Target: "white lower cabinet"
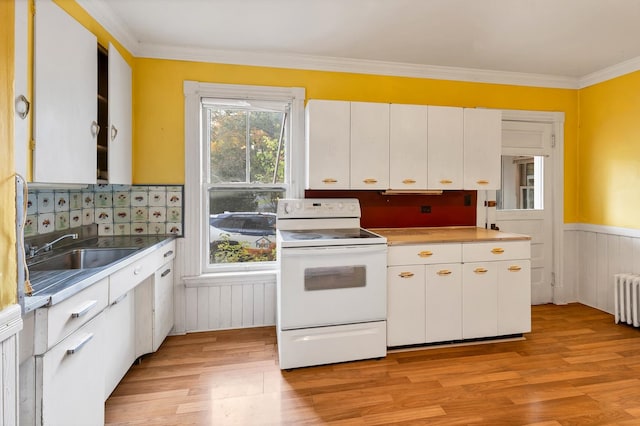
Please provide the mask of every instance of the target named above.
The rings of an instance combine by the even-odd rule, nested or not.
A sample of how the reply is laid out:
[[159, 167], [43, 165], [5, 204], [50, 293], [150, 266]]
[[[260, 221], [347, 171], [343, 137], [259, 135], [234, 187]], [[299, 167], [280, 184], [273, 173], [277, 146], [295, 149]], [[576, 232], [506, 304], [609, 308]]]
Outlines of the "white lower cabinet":
[[462, 297], [462, 338], [467, 339], [478, 338], [492, 336], [496, 336], [498, 330], [497, 297], [497, 282], [498, 274], [496, 265], [491, 265], [489, 261], [485, 263], [467, 263], [463, 265], [463, 271], [462, 278], [463, 282]]
[[105, 382], [104, 399], [107, 399], [132, 365], [136, 358], [135, 349], [135, 309], [134, 290], [131, 290], [116, 299], [105, 311], [105, 320], [108, 325], [106, 332], [106, 343], [105, 347], [109, 349], [109, 356], [105, 358]]
[[136, 307], [136, 338], [135, 345], [136, 357], [156, 351], [169, 333], [174, 324], [173, 299], [173, 259], [156, 270], [154, 274], [137, 287], [135, 291]]
[[406, 266], [388, 266], [387, 333], [387, 346], [398, 346], [424, 343], [426, 334], [425, 305], [425, 273], [423, 265], [410, 265]]
[[458, 340], [462, 338], [462, 308], [460, 302], [462, 295], [462, 281], [461, 264], [439, 264], [426, 266], [426, 342], [437, 342]]
[[390, 347], [501, 336], [525, 333], [531, 331], [530, 294], [530, 241], [510, 241], [505, 242], [418, 244], [391, 246], [388, 251], [388, 286], [387, 343]]
[[104, 371], [101, 365], [105, 358], [104, 335], [104, 314], [100, 313], [73, 333], [68, 336], [42, 355], [36, 356], [36, 419], [40, 420], [42, 425], [90, 426], [104, 424]]
[[[20, 344], [32, 352], [21, 357], [21, 365], [27, 367], [21, 374], [21, 398], [28, 407], [21, 414], [21, 424], [78, 426], [104, 425], [104, 403], [139, 355], [153, 352], [158, 348], [173, 326], [173, 260], [175, 256], [175, 241], [171, 241], [68, 298], [51, 306], [40, 308], [27, 318], [33, 318], [32, 332], [22, 334], [31, 340], [30, 344]], [[138, 341], [145, 338], [144, 351], [139, 353]]]
[[513, 261], [501, 261], [498, 265], [498, 335], [506, 335], [527, 332], [531, 332], [531, 300], [530, 279], [531, 273], [530, 264], [530, 260], [517, 260]]

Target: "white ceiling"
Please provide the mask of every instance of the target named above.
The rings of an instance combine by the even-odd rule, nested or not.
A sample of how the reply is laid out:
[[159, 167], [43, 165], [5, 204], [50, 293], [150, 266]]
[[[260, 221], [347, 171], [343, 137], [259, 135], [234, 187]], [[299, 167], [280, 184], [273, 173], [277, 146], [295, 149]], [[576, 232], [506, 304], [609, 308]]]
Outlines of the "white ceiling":
[[532, 84], [562, 87], [580, 87], [604, 73], [640, 69], [640, 0], [77, 0], [84, 7], [136, 56], [203, 60], [217, 62], [404, 75], [439, 76], [459, 74], [462, 80], [511, 82], [519, 78]]

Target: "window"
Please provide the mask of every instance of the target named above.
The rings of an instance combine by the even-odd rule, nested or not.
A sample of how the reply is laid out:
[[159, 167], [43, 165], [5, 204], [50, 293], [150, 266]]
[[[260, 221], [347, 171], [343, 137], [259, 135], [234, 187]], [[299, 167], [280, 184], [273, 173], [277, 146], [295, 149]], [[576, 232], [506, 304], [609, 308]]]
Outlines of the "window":
[[194, 255], [184, 259], [192, 275], [213, 272], [275, 270], [275, 232], [277, 199], [301, 197], [304, 172], [303, 130], [304, 126], [304, 89], [294, 88], [224, 85], [190, 82], [185, 82], [185, 135], [186, 139], [185, 202], [185, 243]]
[[219, 99], [202, 99], [203, 121], [203, 147], [208, 168], [208, 194], [209, 230], [208, 261], [210, 265], [249, 262], [264, 262], [275, 261], [275, 213], [278, 199], [286, 197], [288, 187], [287, 168], [290, 103], [260, 101], [254, 102]]
[[507, 155], [502, 155], [502, 178], [501, 189], [497, 193], [497, 208], [500, 210], [520, 210], [543, 209], [543, 163], [544, 157], [540, 156], [527, 156], [521, 155], [517, 156]]

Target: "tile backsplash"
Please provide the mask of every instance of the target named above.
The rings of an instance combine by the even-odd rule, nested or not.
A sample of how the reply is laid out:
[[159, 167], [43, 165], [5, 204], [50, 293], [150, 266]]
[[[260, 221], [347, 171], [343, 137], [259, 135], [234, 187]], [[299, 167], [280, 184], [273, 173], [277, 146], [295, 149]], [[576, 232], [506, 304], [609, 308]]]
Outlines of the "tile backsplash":
[[183, 223], [183, 186], [136, 186], [99, 184], [91, 185], [84, 189], [41, 189], [29, 190], [27, 202], [27, 216], [24, 229], [26, 237], [93, 224], [98, 224], [98, 232], [100, 236], [117, 235], [145, 235], [168, 234], [182, 235]]

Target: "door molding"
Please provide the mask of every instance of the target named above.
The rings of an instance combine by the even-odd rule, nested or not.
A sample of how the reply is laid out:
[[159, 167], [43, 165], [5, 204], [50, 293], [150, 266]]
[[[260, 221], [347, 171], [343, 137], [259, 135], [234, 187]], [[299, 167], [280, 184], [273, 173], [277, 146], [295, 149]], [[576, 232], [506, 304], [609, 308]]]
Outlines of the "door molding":
[[557, 304], [567, 304], [566, 290], [563, 283], [564, 270], [562, 254], [564, 253], [564, 137], [564, 126], [565, 116], [564, 112], [523, 111], [517, 110], [503, 110], [502, 117], [503, 121], [538, 122], [551, 124], [553, 128], [554, 145], [553, 178], [552, 182], [553, 190], [552, 230], [553, 252], [552, 272], [554, 279], [552, 286], [552, 303]]

